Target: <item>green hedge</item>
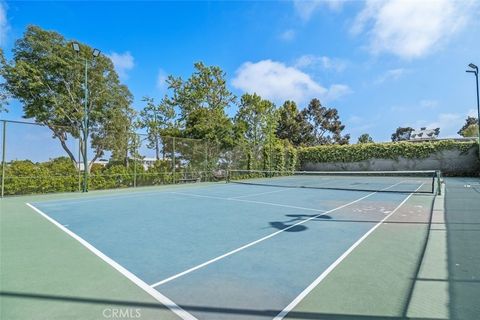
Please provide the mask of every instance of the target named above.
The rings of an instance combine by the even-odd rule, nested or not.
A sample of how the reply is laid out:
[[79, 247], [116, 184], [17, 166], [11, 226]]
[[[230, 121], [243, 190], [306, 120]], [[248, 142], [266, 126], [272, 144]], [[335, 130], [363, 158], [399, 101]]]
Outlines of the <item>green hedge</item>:
[[[4, 195], [40, 194], [57, 192], [70, 192], [79, 191], [83, 180], [83, 174], [80, 174], [70, 159], [65, 157], [61, 157], [45, 162], [35, 163], [29, 160], [15, 160], [7, 163], [5, 170], [4, 189]], [[133, 187], [135, 182], [137, 186], [143, 186], [163, 184], [169, 184], [184, 178], [184, 174], [197, 177], [201, 175], [200, 170], [191, 167], [185, 168], [178, 165], [175, 175], [171, 172], [171, 162], [159, 160], [150, 168], [146, 171], [141, 163], [137, 163], [136, 168], [132, 161], [127, 168], [124, 164], [110, 164], [106, 166], [97, 165], [93, 165], [89, 177], [89, 189], [94, 190], [120, 188]], [[202, 177], [206, 179], [204, 174]]]
[[459, 150], [463, 153], [473, 148], [478, 146], [477, 142], [458, 142], [451, 140], [441, 140], [443, 141], [414, 143], [410, 142], [380, 143], [357, 144], [351, 145], [325, 145], [313, 147], [303, 147], [298, 150], [298, 155], [300, 166], [309, 163], [336, 162], [357, 162], [374, 158], [381, 159], [391, 159], [395, 160], [401, 157], [411, 159], [421, 159], [426, 158], [434, 153], [445, 150]]

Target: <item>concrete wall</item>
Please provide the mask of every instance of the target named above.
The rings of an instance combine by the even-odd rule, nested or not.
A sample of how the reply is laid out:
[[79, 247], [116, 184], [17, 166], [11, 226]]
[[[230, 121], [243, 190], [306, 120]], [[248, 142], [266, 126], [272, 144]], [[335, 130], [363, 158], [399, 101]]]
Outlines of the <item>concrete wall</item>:
[[471, 175], [478, 176], [480, 171], [480, 162], [478, 159], [478, 147], [473, 147], [467, 153], [462, 153], [458, 150], [446, 150], [435, 153], [424, 159], [414, 159], [400, 158], [396, 160], [388, 159], [373, 159], [356, 162], [337, 162], [315, 163], [308, 162], [301, 165], [301, 170], [310, 171], [368, 171], [397, 170], [440, 170], [447, 175]]

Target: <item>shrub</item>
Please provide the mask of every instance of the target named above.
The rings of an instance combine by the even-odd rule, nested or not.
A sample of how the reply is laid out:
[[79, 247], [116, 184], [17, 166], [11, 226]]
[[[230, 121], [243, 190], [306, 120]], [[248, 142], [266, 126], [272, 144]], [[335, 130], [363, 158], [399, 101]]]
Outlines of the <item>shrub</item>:
[[451, 140], [444, 140], [440, 141], [416, 143], [408, 142], [382, 143], [357, 144], [353, 145], [324, 145], [313, 147], [303, 147], [298, 150], [298, 154], [301, 166], [306, 163], [337, 162], [356, 162], [375, 158], [380, 159], [397, 159], [401, 157], [411, 159], [421, 159], [426, 158], [432, 154], [440, 151], [457, 149], [463, 153], [478, 145], [476, 142], [458, 142]]

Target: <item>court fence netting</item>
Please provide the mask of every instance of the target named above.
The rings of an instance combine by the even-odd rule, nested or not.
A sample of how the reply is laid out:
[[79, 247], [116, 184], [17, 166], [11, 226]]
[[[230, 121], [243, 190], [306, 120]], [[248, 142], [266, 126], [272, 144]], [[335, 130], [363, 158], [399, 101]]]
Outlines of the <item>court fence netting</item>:
[[85, 174], [83, 156], [84, 147], [80, 129], [18, 121], [0, 120], [1, 166], [0, 178], [1, 184], [1, 196], [70, 192], [80, 192], [87, 186], [88, 190], [96, 190], [187, 183], [224, 181], [252, 184], [307, 188], [371, 191], [432, 193], [440, 189], [436, 184], [440, 181], [440, 173], [436, 171], [354, 172], [306, 172], [296, 171], [298, 162], [296, 149], [287, 143], [224, 146], [216, 142], [181, 137], [155, 136], [143, 133], [132, 132], [127, 128], [114, 128], [109, 131], [104, 128], [90, 128], [90, 134], [87, 146], [87, 168]]
[[79, 128], [48, 125], [22, 121], [0, 120], [1, 196], [71, 192], [81, 192], [86, 184], [89, 190], [94, 190], [200, 182], [225, 181], [227, 169], [295, 170], [296, 162], [295, 149], [276, 146], [224, 146], [216, 142], [181, 137], [155, 136], [144, 133], [131, 132], [129, 128], [90, 128], [89, 140], [87, 144], [87, 172], [85, 176], [82, 133]]
[[339, 172], [329, 171], [324, 172], [318, 171], [279, 171], [257, 170], [228, 170], [227, 182], [250, 185], [279, 187], [288, 188], [301, 188], [335, 190], [346, 190], [372, 192], [422, 193], [439, 194], [441, 189], [441, 171], [343, 171]]

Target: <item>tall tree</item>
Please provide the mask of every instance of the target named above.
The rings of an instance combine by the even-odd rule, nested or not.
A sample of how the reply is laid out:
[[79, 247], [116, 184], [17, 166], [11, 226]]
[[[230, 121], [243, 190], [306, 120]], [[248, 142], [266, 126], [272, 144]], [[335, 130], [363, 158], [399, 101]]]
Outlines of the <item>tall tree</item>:
[[240, 136], [241, 141], [245, 141], [253, 157], [251, 167], [258, 168], [258, 162], [262, 154], [262, 150], [268, 149], [272, 148], [276, 138], [275, 134], [278, 122], [277, 111], [274, 104], [271, 102], [262, 98], [256, 94], [244, 94], [241, 98], [240, 105], [234, 120], [235, 125]]
[[466, 120], [464, 125], [463, 126], [457, 133], [462, 136], [465, 137], [477, 137], [478, 135], [478, 120], [476, 117], [472, 117], [468, 116]]
[[287, 140], [295, 146], [299, 146], [303, 144], [312, 144], [313, 142], [311, 135], [309, 135], [312, 129], [310, 124], [305, 120], [300, 111], [297, 107], [296, 103], [292, 101], [287, 101], [278, 109], [278, 125], [276, 130], [276, 134], [279, 139], [283, 139]]
[[327, 108], [321, 105], [320, 101], [316, 98], [311, 100], [307, 108], [301, 111], [303, 119], [310, 124], [310, 128], [303, 139], [309, 144], [349, 144], [350, 134], [342, 135], [345, 125], [343, 125], [339, 119], [339, 115], [337, 109], [333, 108]]
[[124, 137], [118, 136], [126, 132], [116, 130], [123, 126], [129, 115], [132, 96], [127, 87], [120, 84], [118, 76], [110, 59], [101, 55], [92, 61], [92, 48], [84, 44], [80, 44], [80, 52], [78, 56], [71, 48], [72, 42], [66, 39], [60, 34], [53, 31], [47, 31], [35, 26], [29, 26], [22, 38], [17, 41], [13, 50], [13, 61], [3, 63], [2, 74], [6, 81], [5, 87], [11, 95], [23, 104], [24, 117], [31, 119], [50, 128], [54, 138], [58, 139], [61, 145], [72, 161], [76, 162], [75, 152], [69, 148], [66, 142], [69, 136], [79, 139], [82, 146], [84, 142], [81, 133], [84, 128], [83, 118], [84, 114], [84, 91], [83, 84], [84, 66], [83, 59], [91, 60], [88, 72], [88, 98], [87, 110], [89, 117], [88, 127], [90, 134], [90, 145], [94, 152], [90, 165], [107, 150], [115, 149], [115, 144]]
[[392, 134], [391, 137], [392, 142], [395, 142], [409, 140], [411, 134], [414, 129], [410, 127], [398, 127], [395, 132], [395, 133]]
[[[4, 112], [8, 112], [7, 106], [8, 104], [8, 93], [6, 89], [6, 83], [1, 83], [0, 86], [0, 113]], [[2, 75], [3, 77], [4, 71], [4, 66], [6, 65], [6, 61], [4, 55], [3, 49], [0, 48], [0, 75]]]
[[255, 146], [259, 145], [266, 141], [268, 135], [272, 130], [272, 116], [275, 111], [275, 105], [271, 102], [267, 100], [264, 100], [256, 94], [244, 94], [241, 98], [239, 109], [235, 117], [235, 123], [243, 129], [243, 134], [245, 139]]
[[[160, 142], [161, 136], [165, 134], [170, 129], [174, 127], [174, 123], [173, 122], [176, 115], [173, 107], [169, 102], [168, 97], [165, 96], [157, 105], [153, 98], [145, 97], [141, 100], [147, 104], [140, 113], [138, 124], [139, 127], [147, 130], [148, 148], [155, 150], [156, 159], [160, 161]], [[163, 152], [163, 159], [165, 156], [165, 152]]]
[[169, 76], [167, 82], [174, 95], [168, 101], [174, 107], [178, 107], [180, 111], [180, 115], [179, 119], [184, 129], [184, 136], [189, 138], [204, 139], [212, 142], [219, 143], [224, 146], [229, 146], [233, 145], [233, 126], [231, 121], [226, 114], [226, 109], [231, 105], [235, 104], [236, 100], [235, 96], [228, 90], [225, 77], [225, 73], [218, 67], [214, 66], [205, 66], [201, 61], [194, 64], [195, 70], [188, 80], [184, 80], [179, 77]]
[[360, 135], [358, 139], [358, 141], [357, 143], [361, 144], [368, 143], [372, 143], [374, 142], [372, 137], [367, 133], [363, 133], [365, 134]]

